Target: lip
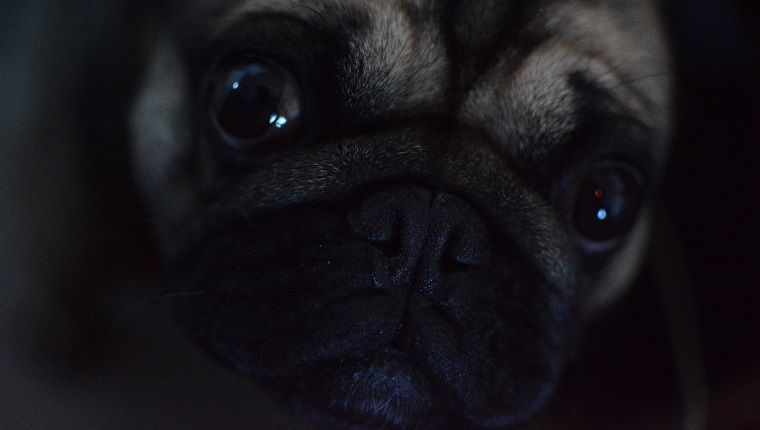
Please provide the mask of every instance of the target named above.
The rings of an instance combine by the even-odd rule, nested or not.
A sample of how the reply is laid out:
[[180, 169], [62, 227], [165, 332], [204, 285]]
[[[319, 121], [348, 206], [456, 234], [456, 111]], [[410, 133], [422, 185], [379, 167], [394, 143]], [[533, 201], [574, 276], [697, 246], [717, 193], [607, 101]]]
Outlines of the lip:
[[[301, 391], [297, 397], [291, 400], [299, 407], [321, 417], [325, 421], [349, 422], [355, 428], [381, 428], [392, 429], [417, 428], [434, 423], [443, 413], [434, 414], [433, 405], [440, 404], [440, 399], [434, 399], [435, 391], [427, 378], [415, 367], [405, 353], [392, 346], [387, 346], [366, 358], [336, 364], [330, 372], [320, 372], [307, 378], [299, 384]], [[312, 393], [328, 393], [325, 395], [316, 395]]]

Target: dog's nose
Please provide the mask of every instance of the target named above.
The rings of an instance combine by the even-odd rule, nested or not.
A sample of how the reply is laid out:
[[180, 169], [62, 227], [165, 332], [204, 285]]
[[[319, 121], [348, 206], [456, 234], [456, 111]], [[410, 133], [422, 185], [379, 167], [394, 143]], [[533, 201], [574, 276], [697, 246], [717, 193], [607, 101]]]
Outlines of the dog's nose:
[[389, 260], [393, 279], [398, 283], [413, 283], [426, 294], [434, 294], [436, 287], [442, 284], [442, 277], [467, 271], [473, 267], [485, 265], [491, 259], [491, 244], [487, 226], [483, 219], [469, 203], [458, 197], [444, 192], [432, 191], [422, 187], [393, 187], [372, 193], [363, 199], [350, 211], [348, 219], [352, 229], [360, 238], [369, 243], [385, 258]]

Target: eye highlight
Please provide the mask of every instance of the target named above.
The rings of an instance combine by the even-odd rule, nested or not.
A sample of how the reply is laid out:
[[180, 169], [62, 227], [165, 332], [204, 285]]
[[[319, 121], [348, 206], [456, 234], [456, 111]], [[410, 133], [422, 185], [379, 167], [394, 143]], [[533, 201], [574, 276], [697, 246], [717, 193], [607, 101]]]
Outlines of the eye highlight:
[[228, 63], [219, 70], [211, 86], [210, 111], [214, 124], [229, 146], [244, 153], [253, 153], [273, 148], [273, 144], [281, 143], [282, 139], [297, 126], [300, 117], [301, 105], [300, 90], [292, 74], [277, 64], [268, 60], [250, 57], [247, 57]]
[[560, 196], [559, 203], [566, 216], [583, 239], [597, 244], [610, 242], [624, 237], [634, 225], [640, 211], [642, 195], [642, 186], [638, 175], [629, 168], [619, 165], [600, 165], [575, 178]]

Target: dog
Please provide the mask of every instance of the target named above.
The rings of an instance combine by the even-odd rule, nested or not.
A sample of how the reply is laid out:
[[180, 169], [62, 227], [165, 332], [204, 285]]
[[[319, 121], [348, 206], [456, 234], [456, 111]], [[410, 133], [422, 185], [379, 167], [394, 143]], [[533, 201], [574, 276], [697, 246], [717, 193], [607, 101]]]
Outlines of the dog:
[[152, 56], [131, 112], [132, 157], [137, 184], [156, 224], [155, 234], [174, 289], [188, 296], [177, 308], [180, 324], [201, 349], [234, 371], [259, 380], [272, 395], [302, 417], [338, 428], [505, 428], [527, 422], [549, 400], [587, 322], [622, 296], [641, 263], [648, 239], [655, 196], [667, 156], [671, 118], [670, 60], [657, 9], [652, 1], [542, 1], [349, 0], [193, 1], [174, 9], [151, 46]]

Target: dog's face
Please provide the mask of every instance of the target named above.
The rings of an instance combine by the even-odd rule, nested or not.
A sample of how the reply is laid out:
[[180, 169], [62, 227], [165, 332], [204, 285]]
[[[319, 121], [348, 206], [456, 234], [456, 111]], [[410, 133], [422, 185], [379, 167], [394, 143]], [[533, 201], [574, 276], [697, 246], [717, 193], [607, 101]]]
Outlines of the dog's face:
[[421, 428], [456, 423], [462, 426], [504, 426], [527, 419], [548, 398], [573, 347], [575, 333], [586, 317], [618, 297], [637, 267], [644, 246], [652, 197], [666, 152], [668, 120], [668, 66], [654, 10], [648, 1], [559, 1], [329, 0], [185, 2], [160, 41], [133, 113], [135, 173], [157, 221], [157, 232], [177, 287], [195, 299], [180, 310], [183, 323], [201, 348], [243, 374], [254, 376], [302, 414], [343, 427]]

